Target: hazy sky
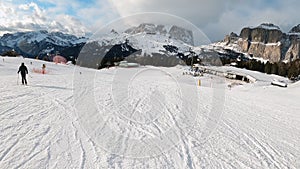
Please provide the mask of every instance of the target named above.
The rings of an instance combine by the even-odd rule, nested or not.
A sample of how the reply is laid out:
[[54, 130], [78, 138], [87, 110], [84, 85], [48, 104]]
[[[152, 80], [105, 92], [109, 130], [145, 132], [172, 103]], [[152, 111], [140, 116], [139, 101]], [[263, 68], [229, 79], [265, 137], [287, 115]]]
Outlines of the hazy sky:
[[86, 32], [92, 33], [96, 31], [101, 27], [117, 18], [143, 12], [163, 12], [181, 17], [191, 22], [204, 32], [212, 41], [223, 39], [224, 35], [233, 32], [239, 33], [242, 28], [246, 26], [256, 26], [264, 22], [270, 22], [276, 24], [283, 30], [287, 32], [293, 26], [300, 24], [299, 10], [300, 4], [300, 0], [21, 0], [0, 0], [0, 30], [1, 34], [9, 32], [35, 30], [45, 29], [51, 31], [60, 31], [77, 35], [82, 37]]

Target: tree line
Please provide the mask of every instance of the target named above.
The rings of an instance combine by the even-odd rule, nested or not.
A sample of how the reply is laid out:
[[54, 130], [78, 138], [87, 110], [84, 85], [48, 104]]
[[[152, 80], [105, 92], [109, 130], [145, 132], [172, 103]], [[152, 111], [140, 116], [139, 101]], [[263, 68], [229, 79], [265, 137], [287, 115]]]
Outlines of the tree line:
[[[235, 63], [237, 63], [236, 67], [240, 68], [244, 68], [249, 70], [258, 71], [263, 73], [279, 75], [280, 76], [287, 77], [292, 80], [296, 80], [299, 77], [300, 73], [300, 59], [297, 59], [291, 62], [287, 63], [283, 62], [279, 62], [271, 63], [269, 61], [265, 63], [264, 62], [252, 59], [253, 60], [243, 61], [238, 61]], [[226, 58], [221, 58], [222, 64], [224, 65], [229, 64], [236, 61]]]
[[6, 51], [1, 54], [1, 56], [6, 56], [15, 57], [20, 55], [16, 52], [17, 51], [12, 50], [8, 50], [10, 51]]

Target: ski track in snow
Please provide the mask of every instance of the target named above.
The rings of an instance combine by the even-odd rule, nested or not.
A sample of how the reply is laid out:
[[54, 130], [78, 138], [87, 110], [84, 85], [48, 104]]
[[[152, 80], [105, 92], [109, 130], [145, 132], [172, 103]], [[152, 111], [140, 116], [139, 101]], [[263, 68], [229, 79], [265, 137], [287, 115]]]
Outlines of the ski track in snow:
[[[182, 135], [178, 143], [168, 151], [163, 150], [161, 155], [150, 158], [143, 158], [139, 159], [122, 157], [104, 150], [87, 135], [79, 122], [78, 117], [75, 111], [73, 92], [73, 80], [74, 66], [58, 65], [46, 62], [46, 64], [51, 73], [47, 75], [34, 74], [30, 72], [32, 78], [28, 77], [29, 86], [17, 85], [16, 71], [20, 63], [24, 62], [30, 69], [39, 67], [45, 62], [33, 60], [16, 58], [5, 58], [5, 62], [1, 63], [0, 72], [2, 82], [0, 86], [1, 93], [0, 100], [0, 168], [77, 168], [81, 169], [88, 168], [166, 168], [170, 169], [185, 168], [191, 169], [206, 168], [300, 168], [300, 113], [299, 101], [300, 85], [295, 83], [286, 89], [271, 86], [253, 85], [249, 84], [235, 87], [230, 90], [225, 88], [224, 112], [219, 120], [217, 125], [204, 141], [201, 137], [201, 132], [197, 131], [197, 127], [202, 128], [200, 120], [188, 135]], [[169, 123], [165, 125], [159, 120], [154, 120], [153, 125], [142, 125], [135, 123], [125, 123], [122, 117], [112, 118], [105, 125], [115, 125], [116, 130], [123, 131], [125, 136], [132, 132], [149, 137], [156, 137], [167, 129]], [[94, 90], [99, 90], [110, 85], [114, 69], [99, 71], [97, 75], [102, 79]], [[200, 107], [204, 110], [209, 111], [212, 105], [207, 105], [212, 98], [209, 94], [211, 89], [205, 86], [198, 89], [200, 93], [206, 96], [201, 99]], [[102, 96], [95, 101], [102, 101], [100, 107], [113, 107], [113, 97], [104, 91]], [[138, 110], [146, 108], [144, 104], [145, 98], [139, 98], [134, 104], [130, 117], [135, 118]], [[172, 112], [178, 108], [166, 108], [166, 118], [170, 124], [178, 125], [177, 117]], [[207, 120], [211, 117], [204, 113], [198, 117]], [[79, 91], [82, 95], [91, 92], [86, 88]], [[148, 121], [156, 115], [151, 115], [144, 118]], [[125, 145], [129, 140], [125, 139], [121, 143]], [[83, 69], [83, 76], [86, 71], [95, 71]], [[157, 103], [158, 108], [163, 106]], [[33, 65], [28, 64], [32, 61]]]

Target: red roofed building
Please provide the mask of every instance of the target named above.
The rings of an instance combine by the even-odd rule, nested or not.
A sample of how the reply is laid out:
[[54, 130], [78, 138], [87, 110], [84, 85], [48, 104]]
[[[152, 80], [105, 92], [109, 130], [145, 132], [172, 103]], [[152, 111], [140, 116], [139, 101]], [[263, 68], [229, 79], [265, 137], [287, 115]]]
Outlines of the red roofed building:
[[53, 57], [53, 62], [57, 63], [61, 63], [66, 64], [67, 63], [67, 59], [62, 56], [57, 55]]

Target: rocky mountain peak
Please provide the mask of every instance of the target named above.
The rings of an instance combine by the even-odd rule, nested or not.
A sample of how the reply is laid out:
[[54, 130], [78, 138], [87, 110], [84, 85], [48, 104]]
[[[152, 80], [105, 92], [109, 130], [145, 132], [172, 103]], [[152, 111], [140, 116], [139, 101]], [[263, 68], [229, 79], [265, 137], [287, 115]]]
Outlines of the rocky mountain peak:
[[232, 32], [231, 32], [229, 36], [233, 38], [239, 37], [238, 36], [236, 33]]
[[273, 30], [280, 30], [280, 27], [272, 23], [263, 23], [256, 28], [259, 28]]
[[188, 44], [193, 45], [194, 45], [193, 32], [190, 30], [185, 29], [177, 26], [172, 26], [169, 32], [171, 38], [176, 38], [174, 39], [180, 40]]
[[298, 24], [298, 25], [293, 27], [289, 32], [290, 33], [300, 33], [300, 24]]
[[143, 23], [139, 25], [140, 26], [130, 28], [125, 31], [125, 33], [132, 34], [144, 33], [151, 34], [166, 34], [167, 32], [167, 31], [163, 25], [157, 25], [150, 23]]
[[228, 44], [232, 42], [237, 41], [239, 37], [236, 33], [232, 32], [228, 35], [226, 35], [224, 40], [222, 40]]
[[157, 34], [158, 35], [163, 35], [174, 39], [179, 40], [185, 43], [192, 45], [194, 44], [193, 32], [190, 30], [174, 25], [170, 26], [162, 25], [158, 25], [150, 23], [143, 23], [139, 25], [140, 26], [130, 28], [124, 31], [128, 34], [133, 34], [144, 33], [153, 35]]
[[283, 37], [283, 33], [278, 26], [275, 25], [270, 23], [264, 23], [256, 27], [253, 28], [249, 27], [243, 28], [240, 34], [240, 36], [242, 39], [246, 39], [250, 41], [262, 43], [266, 44], [269, 43], [275, 43], [279, 42], [282, 38]]
[[111, 32], [112, 34], [116, 34], [117, 36], [118, 32], [114, 29], [112, 29]]
[[241, 30], [239, 37], [235, 38], [234, 34], [226, 36], [223, 42], [226, 42], [226, 45], [237, 45], [236, 48], [238, 48], [239, 52], [246, 53], [256, 58], [261, 58], [273, 62], [288, 61], [286, 62], [292, 61], [300, 57], [300, 24], [294, 27], [287, 33], [282, 32], [279, 27], [271, 23], [264, 23], [256, 27], [246, 27]]

